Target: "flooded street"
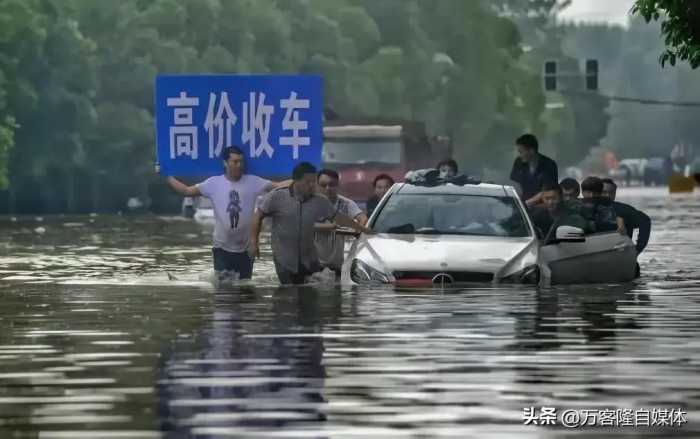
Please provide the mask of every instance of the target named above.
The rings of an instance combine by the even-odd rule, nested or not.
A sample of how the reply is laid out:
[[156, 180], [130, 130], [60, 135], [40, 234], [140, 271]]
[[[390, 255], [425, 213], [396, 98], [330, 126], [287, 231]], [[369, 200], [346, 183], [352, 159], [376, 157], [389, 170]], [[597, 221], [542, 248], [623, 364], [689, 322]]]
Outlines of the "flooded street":
[[[540, 290], [530, 287], [486, 287], [444, 291], [344, 289], [331, 285], [278, 288], [268, 251], [255, 268], [255, 284], [215, 289], [211, 284], [210, 230], [181, 218], [95, 216], [0, 219], [0, 438], [267, 438], [454, 438], [667, 437], [700, 438], [700, 194], [669, 196], [665, 188], [620, 189], [619, 199], [639, 207], [653, 218], [651, 242], [640, 258], [642, 278], [632, 284], [560, 287]], [[567, 409], [684, 409], [687, 423], [679, 427], [572, 428], [523, 424], [525, 407]]]

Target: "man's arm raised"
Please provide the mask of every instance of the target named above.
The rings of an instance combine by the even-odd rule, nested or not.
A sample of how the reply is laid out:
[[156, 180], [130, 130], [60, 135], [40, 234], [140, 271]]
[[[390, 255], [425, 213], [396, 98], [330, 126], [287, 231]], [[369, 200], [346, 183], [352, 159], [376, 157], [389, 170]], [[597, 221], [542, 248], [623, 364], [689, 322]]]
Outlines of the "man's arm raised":
[[203, 195], [200, 190], [196, 185], [192, 186], [188, 186], [173, 177], [168, 177], [167, 181], [171, 188], [177, 193], [185, 197], [195, 197]]

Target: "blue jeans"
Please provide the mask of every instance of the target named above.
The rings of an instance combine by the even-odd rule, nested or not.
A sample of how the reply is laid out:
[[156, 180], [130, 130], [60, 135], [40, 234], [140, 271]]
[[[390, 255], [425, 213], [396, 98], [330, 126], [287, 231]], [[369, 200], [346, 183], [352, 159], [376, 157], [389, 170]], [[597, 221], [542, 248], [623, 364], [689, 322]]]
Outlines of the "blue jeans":
[[232, 270], [239, 273], [239, 279], [250, 279], [252, 276], [253, 265], [254, 261], [250, 257], [247, 252], [237, 253], [229, 252], [219, 248], [213, 248], [214, 270], [218, 272]]

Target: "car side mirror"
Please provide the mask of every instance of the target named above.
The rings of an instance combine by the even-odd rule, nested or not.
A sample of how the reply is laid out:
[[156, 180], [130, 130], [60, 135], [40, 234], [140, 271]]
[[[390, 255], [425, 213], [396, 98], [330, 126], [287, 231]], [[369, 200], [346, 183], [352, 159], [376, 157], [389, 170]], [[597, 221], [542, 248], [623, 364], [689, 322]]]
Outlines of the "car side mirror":
[[571, 226], [566, 226], [565, 225], [557, 227], [555, 235], [555, 243], [568, 242], [585, 242], [584, 230], [580, 228]]

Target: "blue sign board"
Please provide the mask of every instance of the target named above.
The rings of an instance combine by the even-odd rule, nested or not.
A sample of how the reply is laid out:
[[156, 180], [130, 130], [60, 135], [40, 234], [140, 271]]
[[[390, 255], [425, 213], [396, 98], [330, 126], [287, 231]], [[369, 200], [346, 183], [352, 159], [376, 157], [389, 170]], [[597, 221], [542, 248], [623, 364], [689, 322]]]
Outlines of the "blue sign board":
[[322, 79], [316, 76], [272, 75], [161, 75], [156, 78], [155, 102], [157, 157], [161, 174], [177, 176], [201, 176], [222, 174], [223, 169], [220, 153], [225, 146], [238, 146], [245, 153], [246, 172], [265, 177], [289, 175], [296, 164], [305, 160], [319, 166], [321, 160], [323, 108]]

